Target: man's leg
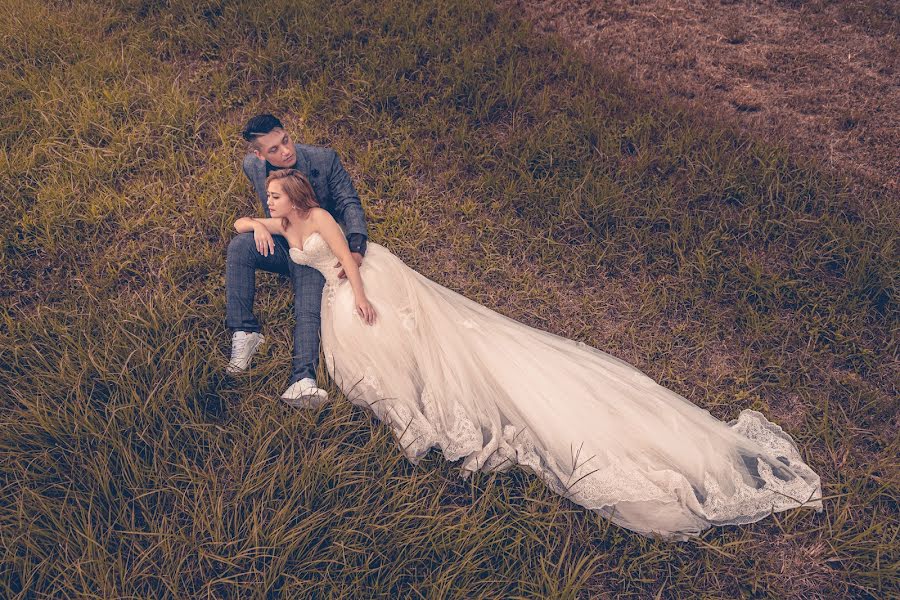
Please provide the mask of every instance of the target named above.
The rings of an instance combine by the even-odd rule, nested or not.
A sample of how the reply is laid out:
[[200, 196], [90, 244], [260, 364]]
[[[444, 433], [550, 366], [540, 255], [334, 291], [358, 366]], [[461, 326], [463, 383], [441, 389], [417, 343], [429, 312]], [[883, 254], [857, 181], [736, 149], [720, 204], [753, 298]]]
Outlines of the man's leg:
[[260, 254], [256, 247], [253, 232], [237, 234], [230, 242], [227, 251], [225, 284], [226, 290], [226, 326], [236, 331], [259, 332], [260, 326], [253, 312], [253, 306], [255, 294], [255, 273], [258, 269], [289, 276], [291, 263], [288, 251], [288, 244], [284, 236], [274, 235], [275, 251], [267, 256]]
[[291, 274], [294, 291], [294, 305], [295, 321], [291, 384], [305, 378], [316, 379], [320, 344], [320, 317], [322, 293], [325, 282], [324, 275], [311, 267], [290, 262]]

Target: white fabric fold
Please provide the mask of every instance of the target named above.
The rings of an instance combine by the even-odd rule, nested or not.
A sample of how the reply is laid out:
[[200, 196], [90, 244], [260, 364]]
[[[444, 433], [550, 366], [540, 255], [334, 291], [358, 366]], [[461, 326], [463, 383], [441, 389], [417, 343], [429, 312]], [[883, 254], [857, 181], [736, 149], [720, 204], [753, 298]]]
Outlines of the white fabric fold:
[[696, 535], [711, 525], [744, 524], [760, 520], [770, 514], [801, 506], [822, 510], [820, 477], [805, 464], [791, 437], [757, 411], [743, 410], [733, 422], [725, 423], [670, 389], [659, 385], [635, 367], [596, 348], [521, 324], [466, 298], [412, 270], [386, 248], [370, 241], [361, 271], [366, 293], [378, 313], [376, 325], [367, 325], [357, 313], [350, 283], [337, 277], [336, 259], [322, 237], [313, 233], [302, 250], [291, 248], [291, 260], [320, 270], [326, 278], [321, 317], [321, 339], [328, 372], [352, 403], [366, 408], [392, 428], [407, 458], [415, 464], [432, 448], [438, 448], [449, 461], [461, 459], [460, 476], [476, 471], [503, 471], [516, 464], [538, 475], [552, 490], [632, 531], [679, 540]]

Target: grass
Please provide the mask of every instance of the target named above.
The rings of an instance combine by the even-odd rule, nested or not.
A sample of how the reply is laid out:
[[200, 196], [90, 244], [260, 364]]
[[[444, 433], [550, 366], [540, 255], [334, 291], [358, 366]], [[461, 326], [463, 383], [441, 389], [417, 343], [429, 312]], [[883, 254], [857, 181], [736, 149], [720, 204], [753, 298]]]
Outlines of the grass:
[[[848, 184], [762, 140], [752, 140], [634, 92], [623, 76], [585, 65], [558, 41], [537, 39], [526, 26], [484, 2], [184, 2], [0, 2], [2, 49], [0, 324], [1, 593], [5, 597], [265, 597], [272, 596], [537, 597], [889, 597], [898, 594], [897, 208], [848, 194]], [[786, 427], [824, 482], [825, 512], [791, 511], [745, 527], [712, 528], [694, 543], [663, 543], [629, 533], [552, 494], [533, 476], [517, 470], [464, 480], [434, 451], [416, 468], [404, 460], [388, 429], [345, 400], [329, 381], [334, 402], [313, 413], [294, 410], [276, 401], [289, 373], [292, 298], [283, 280], [260, 275], [257, 308], [271, 341], [249, 377], [223, 376], [229, 338], [224, 326], [224, 260], [234, 218], [259, 210], [239, 168], [241, 125], [264, 109], [277, 112], [301, 140], [337, 148], [363, 199], [372, 237], [426, 275], [520, 321], [592, 344], [626, 360], [725, 420], [753, 407]]]

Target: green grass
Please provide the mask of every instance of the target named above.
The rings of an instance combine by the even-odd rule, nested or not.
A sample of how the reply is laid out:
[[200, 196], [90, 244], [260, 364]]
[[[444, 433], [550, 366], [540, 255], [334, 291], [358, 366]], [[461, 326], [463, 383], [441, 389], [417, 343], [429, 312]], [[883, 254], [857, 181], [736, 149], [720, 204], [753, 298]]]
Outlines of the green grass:
[[[897, 198], [850, 196], [847, 185], [768, 142], [750, 139], [634, 92], [623, 77], [580, 61], [558, 41], [540, 39], [488, 3], [463, 0], [335, 4], [321, 1], [30, 2], [0, 2], [2, 76], [0, 251], [0, 466], [0, 594], [4, 597], [265, 597], [271, 595], [450, 597], [891, 597], [898, 587], [897, 250]], [[276, 111], [302, 141], [336, 147], [363, 197], [372, 236], [424, 274], [522, 322], [584, 341], [625, 359], [725, 420], [747, 407], [762, 411], [792, 434], [823, 481], [825, 512], [790, 511], [744, 527], [713, 528], [693, 543], [665, 543], [633, 535], [550, 493], [536, 477], [518, 470], [463, 480], [436, 451], [415, 468], [403, 458], [389, 431], [330, 387], [336, 402], [310, 414], [275, 401], [287, 383], [292, 319], [290, 287], [276, 277], [258, 276], [257, 308], [271, 341], [250, 376], [232, 380], [223, 375], [230, 337], [224, 327], [224, 259], [234, 219], [259, 209], [240, 169], [240, 128], [249, 115]]]

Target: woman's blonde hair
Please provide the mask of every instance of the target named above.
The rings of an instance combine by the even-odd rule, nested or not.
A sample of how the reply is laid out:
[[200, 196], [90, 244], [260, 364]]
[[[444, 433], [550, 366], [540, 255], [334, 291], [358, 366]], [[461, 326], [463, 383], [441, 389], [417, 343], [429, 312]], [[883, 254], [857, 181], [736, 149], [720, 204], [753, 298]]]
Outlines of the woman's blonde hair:
[[[320, 206], [316, 198], [314, 190], [306, 177], [299, 171], [295, 169], [281, 169], [270, 172], [266, 180], [267, 187], [270, 182], [278, 179], [292, 206], [302, 213], [307, 213], [311, 208]], [[289, 224], [288, 219], [282, 216], [282, 227], [287, 230]]]

